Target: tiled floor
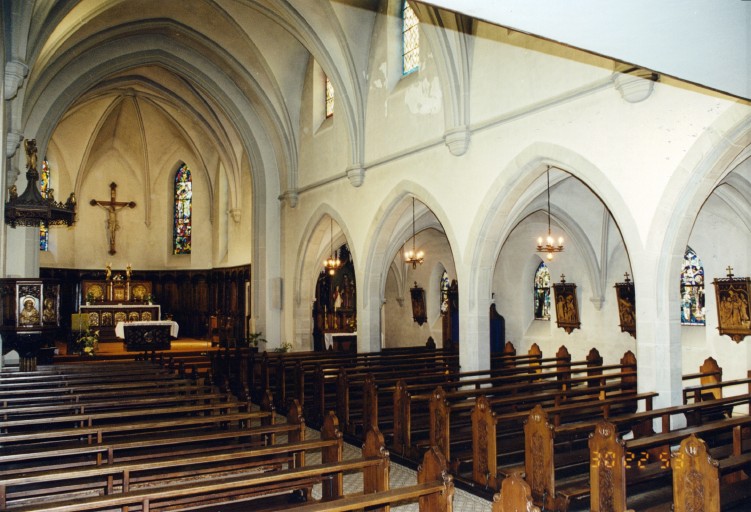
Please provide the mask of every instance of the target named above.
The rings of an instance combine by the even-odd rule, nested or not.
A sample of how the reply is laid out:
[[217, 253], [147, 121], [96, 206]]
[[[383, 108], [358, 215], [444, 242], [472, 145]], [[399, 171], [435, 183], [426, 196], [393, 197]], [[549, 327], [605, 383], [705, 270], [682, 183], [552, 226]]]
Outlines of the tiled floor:
[[[489, 512], [491, 506], [490, 502], [459, 489], [455, 489], [453, 510], [459, 512]], [[396, 463], [392, 460], [390, 466], [390, 487], [395, 488], [417, 484], [417, 479], [416, 471]], [[350, 494], [360, 492], [362, 488], [362, 472], [351, 473], [344, 476], [344, 494]], [[343, 458], [349, 459], [361, 457], [361, 449], [345, 442]], [[391, 507], [392, 512], [415, 512], [419, 511], [417, 501]], [[320, 463], [320, 453], [316, 452], [306, 456], [306, 464], [312, 464]], [[309, 428], [305, 438], [314, 439], [320, 436], [319, 432]], [[320, 498], [320, 486], [315, 486], [314, 491], [314, 497]]]

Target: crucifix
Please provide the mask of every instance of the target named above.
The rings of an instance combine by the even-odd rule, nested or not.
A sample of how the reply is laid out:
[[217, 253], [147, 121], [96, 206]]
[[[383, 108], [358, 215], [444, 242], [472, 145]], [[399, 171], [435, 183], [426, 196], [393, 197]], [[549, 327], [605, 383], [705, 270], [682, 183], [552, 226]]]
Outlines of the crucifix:
[[108, 217], [106, 225], [108, 238], [110, 246], [109, 254], [113, 255], [116, 253], [115, 242], [116, 231], [120, 228], [117, 218], [117, 212], [126, 207], [133, 208], [137, 205], [134, 201], [126, 202], [120, 202], [116, 201], [116, 194], [117, 184], [113, 181], [110, 185], [111, 194], [109, 201], [101, 201], [93, 199], [89, 202], [93, 206], [99, 206], [105, 209], [108, 213]]

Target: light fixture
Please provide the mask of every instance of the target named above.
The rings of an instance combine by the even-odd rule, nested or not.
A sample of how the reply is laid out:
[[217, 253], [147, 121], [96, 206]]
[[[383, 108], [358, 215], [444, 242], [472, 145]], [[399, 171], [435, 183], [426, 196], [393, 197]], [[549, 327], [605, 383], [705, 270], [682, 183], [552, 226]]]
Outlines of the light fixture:
[[9, 188], [9, 199], [5, 204], [5, 222], [14, 228], [18, 226], [31, 227], [58, 225], [72, 226], [75, 221], [75, 211], [76, 201], [75, 194], [72, 192], [65, 203], [56, 202], [50, 192], [46, 198], [42, 196], [37, 185], [39, 174], [36, 168], [37, 158], [37, 149], [35, 139], [26, 139], [24, 143], [27, 159], [27, 170], [26, 175], [27, 183], [25, 191], [19, 196], [14, 185]]
[[412, 201], [412, 249], [409, 251], [405, 251], [404, 255], [405, 259], [405, 263], [411, 263], [413, 269], [416, 269], [418, 263], [422, 264], [424, 260], [424, 251], [416, 251], [415, 246], [415, 200], [413, 196]]
[[564, 250], [563, 243], [564, 242], [563, 237], [558, 237], [558, 244], [554, 246], [554, 240], [551, 233], [550, 195], [550, 183], [549, 174], [550, 166], [548, 166], [546, 171], [547, 179], [547, 205], [548, 227], [547, 236], [545, 240], [545, 245], [543, 245], [543, 238], [538, 236], [537, 243], [537, 251], [547, 253], [547, 260], [553, 260], [553, 254], [557, 252], [561, 252]]
[[330, 228], [331, 232], [330, 243], [330, 257], [324, 261], [324, 266], [328, 273], [333, 276], [338, 269], [341, 268], [341, 261], [338, 257], [334, 252], [333, 247], [333, 219], [330, 218]]

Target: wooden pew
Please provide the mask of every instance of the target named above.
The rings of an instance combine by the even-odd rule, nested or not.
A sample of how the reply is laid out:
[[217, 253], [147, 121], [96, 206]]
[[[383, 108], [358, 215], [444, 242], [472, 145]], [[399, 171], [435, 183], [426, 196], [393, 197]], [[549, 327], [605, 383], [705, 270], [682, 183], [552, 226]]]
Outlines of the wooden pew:
[[[385, 507], [381, 508], [369, 508], [381, 505], [386, 506], [407, 501], [418, 500], [420, 512], [451, 512], [453, 508], [454, 485], [451, 477], [448, 473], [446, 461], [440, 452], [434, 449], [426, 451], [417, 473], [417, 484], [397, 488], [389, 489], [387, 478], [380, 480], [376, 474], [365, 478], [363, 493], [296, 507], [296, 512], [331, 512], [359, 510], [365, 507], [370, 511], [379, 510], [389, 510]], [[388, 455], [383, 446], [381, 453]]]
[[[722, 382], [722, 369], [714, 358], [708, 357], [699, 368], [699, 372], [690, 374], [686, 374], [682, 376], [683, 382], [695, 380], [699, 380], [699, 386], [704, 386], [704, 394], [711, 394], [713, 398], [721, 398], [721, 390], [712, 388], [710, 384], [716, 384]], [[684, 390], [684, 403], [686, 403], [686, 394]], [[694, 386], [684, 386], [684, 388], [690, 389]]]
[[[626, 444], [617, 434], [617, 428], [612, 423], [602, 422], [596, 428], [590, 439], [591, 485], [590, 510], [597, 512], [604, 511], [622, 512], [627, 510], [627, 502], [639, 505], [638, 510], [661, 511], [674, 510], [700, 510], [704, 512], [715, 512], [749, 498], [751, 491], [747, 473], [738, 470], [744, 467], [748, 471], [751, 466], [751, 453], [734, 454], [719, 460], [713, 460], [707, 445], [693, 433], [683, 439], [677, 451], [658, 463], [631, 465]], [[667, 475], [672, 467], [672, 492]], [[721, 473], [730, 474], [730, 478], [721, 478]]]
[[[303, 465], [256, 474], [232, 475], [206, 475], [189, 483], [168, 483], [140, 490], [130, 490], [120, 493], [69, 500], [53, 501], [14, 508], [17, 512], [52, 512], [79, 511], [128, 506], [139, 506], [146, 512], [152, 507], [159, 508], [175, 505], [195, 507], [213, 502], [218, 499], [236, 502], [257, 499], [268, 494], [301, 490], [306, 494], [314, 483], [323, 483], [322, 491], [325, 500], [343, 499], [341, 485], [343, 472], [362, 471], [365, 493], [378, 493], [388, 490], [388, 454], [383, 445], [382, 435], [375, 430], [371, 430], [363, 447], [363, 456], [358, 459], [341, 461], [341, 442], [322, 448], [322, 464], [310, 466]], [[340, 440], [341, 436], [335, 429], [325, 428], [326, 435]], [[279, 447], [277, 451], [284, 452], [289, 447]], [[332, 454], [336, 460], [331, 460]]]
[[[550, 406], [556, 426], [564, 419], [572, 421], [582, 414], [609, 415], [613, 409], [624, 411], [635, 411], [638, 400], [645, 400], [649, 409], [655, 393], [636, 394], [630, 383], [636, 372], [634, 368], [623, 373], [599, 374], [598, 382], [612, 378], [615, 382], [596, 387], [589, 387], [593, 379], [588, 376], [562, 381], [539, 381], [526, 384], [513, 395], [490, 399], [486, 397], [487, 413], [503, 406], [505, 411], [516, 411], [507, 413], [501, 418], [508, 423], [504, 428], [513, 430], [517, 428], [513, 423], [520, 424], [527, 411], [538, 404]], [[450, 461], [454, 470], [459, 471], [458, 462], [475, 460], [475, 456], [483, 456], [484, 449], [477, 450], [467, 449], [467, 453], [455, 459], [451, 454], [451, 445], [460, 443], [469, 444], [473, 439], [476, 446], [478, 438], [487, 436], [487, 428], [472, 428], [473, 418], [472, 410], [476, 408], [476, 401], [483, 393], [492, 392], [489, 388], [483, 388], [472, 393], [456, 392], [452, 394], [466, 399], [452, 404], [445, 399], [449, 394], [440, 389], [435, 390], [430, 400], [430, 414], [431, 418], [430, 443], [439, 446]], [[494, 433], [497, 417], [483, 421], [491, 422]], [[476, 478], [479, 471], [482, 475], [488, 471], [475, 468], [473, 472]], [[592, 369], [602, 367], [591, 367], [585, 371], [589, 374]], [[625, 381], [626, 391], [622, 390]]]
[[[157, 443], [150, 438], [129, 441], [130, 446], [144, 447], [139, 443], [148, 443], [149, 457], [129, 458], [120, 462], [111, 461], [103, 465], [51, 470], [39, 470], [27, 469], [20, 473], [0, 477], [0, 497], [8, 501], [13, 501], [13, 509], [19, 506], [40, 501], [63, 500], [75, 494], [98, 492], [110, 494], [135, 490], [139, 484], [146, 483], [151, 487], [189, 476], [221, 474], [228, 471], [280, 469], [283, 463], [291, 468], [304, 466], [305, 452], [312, 450], [322, 450], [324, 461], [340, 460], [342, 448], [341, 436], [336, 433], [336, 418], [332, 417], [322, 431], [320, 440], [304, 440], [304, 430], [301, 420], [289, 417], [288, 442], [280, 445], [266, 443], [262, 445], [233, 442], [213, 447], [204, 444], [208, 438], [204, 436], [167, 440]], [[254, 434], [250, 428], [238, 435], [243, 436], [257, 435], [264, 428], [259, 428]], [[124, 448], [125, 444], [118, 446], [112, 445], [108, 447], [110, 454]], [[0, 507], [4, 511], [7, 504], [3, 502]]]
[[500, 491], [493, 496], [491, 512], [540, 512], [540, 508], [534, 505], [529, 486], [518, 472], [514, 472], [503, 480]]
[[[692, 434], [682, 441], [678, 451], [672, 454], [671, 461], [673, 480], [673, 511], [678, 512], [690, 512], [694, 510], [701, 510], [705, 512], [719, 512], [730, 506], [748, 502], [751, 497], [751, 488], [747, 475], [743, 478], [727, 484], [722, 484], [720, 479], [721, 463], [711, 458], [706, 445], [702, 440]], [[748, 465], [751, 460], [751, 453], [744, 456], [736, 456], [730, 463], [725, 465], [726, 468], [740, 464]]]
[[[583, 383], [596, 384], [595, 380], [584, 377], [572, 378], [574, 372], [580, 372], [587, 376], [597, 376], [597, 384], [611, 378], [621, 378], [621, 389], [635, 389], [636, 369], [636, 361], [632, 354], [627, 353], [622, 360], [621, 365], [601, 366], [601, 359], [594, 348], [585, 361], [571, 363], [570, 358], [563, 355], [569, 353], [562, 346], [556, 357], [558, 360], [548, 365], [514, 366], [511, 374], [493, 372], [491, 377], [480, 379], [462, 379], [457, 383], [447, 384], [449, 391], [458, 386], [474, 387], [475, 391], [452, 392], [449, 398], [463, 399], [467, 423], [473, 404], [471, 400], [480, 393], [494, 393], [500, 396], [507, 395], [528, 395], [532, 388], [566, 390], [574, 385]], [[423, 402], [430, 402], [433, 396], [432, 389], [427, 394], [423, 385], [406, 385], [404, 381], [397, 381], [393, 395], [393, 438], [392, 449], [404, 456], [414, 455], [416, 446], [429, 435], [431, 417], [427, 415], [416, 416], [412, 414], [412, 408], [426, 410]], [[622, 369], [625, 374], [614, 376], [602, 375], [604, 370]], [[523, 397], [514, 398], [506, 398], [506, 402], [517, 404], [521, 402]], [[499, 398], [499, 402], [505, 398]]]
[[[424, 372], [410, 376], [386, 375], [379, 373], [369, 373], [356, 379], [343, 372], [337, 382], [337, 415], [345, 419], [349, 433], [354, 434], [365, 429], [369, 421], [373, 424], [377, 424], [384, 434], [393, 433], [394, 441], [391, 447], [399, 452], [411, 443], [403, 442], [412, 432], [406, 432], [404, 425], [408, 420], [411, 424], [412, 418], [404, 418], [411, 413], [404, 403], [415, 394], [422, 395], [427, 402], [431, 391], [438, 385], [447, 391], [456, 391], [461, 388], [482, 387], [508, 385], [517, 380], [525, 381], [536, 380], [537, 376], [549, 369], [554, 369], [559, 372], [558, 376], [560, 380], [570, 377], [570, 373], [576, 366], [590, 364], [590, 360], [572, 363], [567, 349], [562, 345], [554, 358], [543, 358], [538, 346], [533, 344], [528, 355], [514, 357], [512, 364], [507, 361], [488, 370], [455, 373], [441, 372], [432, 373]], [[369, 375], [373, 375], [372, 380], [375, 390], [367, 390], [370, 383], [367, 379]], [[426, 432], [428, 427], [428, 420], [426, 415], [424, 423]], [[524, 380], [523, 375], [531, 376]], [[395, 414], [397, 407], [400, 412]]]

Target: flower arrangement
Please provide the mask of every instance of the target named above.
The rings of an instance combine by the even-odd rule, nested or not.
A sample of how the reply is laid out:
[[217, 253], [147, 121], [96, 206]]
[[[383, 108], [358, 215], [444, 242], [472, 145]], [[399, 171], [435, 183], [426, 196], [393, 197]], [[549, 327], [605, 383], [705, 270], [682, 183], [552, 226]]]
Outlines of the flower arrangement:
[[76, 341], [79, 353], [83, 355], [94, 356], [98, 348], [99, 336], [99, 331], [97, 330], [92, 331], [87, 328], [85, 331], [81, 331], [80, 335]]

